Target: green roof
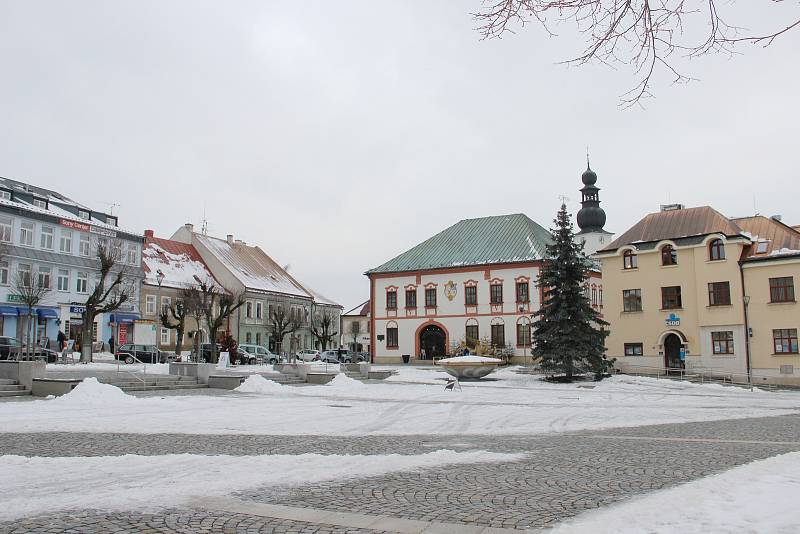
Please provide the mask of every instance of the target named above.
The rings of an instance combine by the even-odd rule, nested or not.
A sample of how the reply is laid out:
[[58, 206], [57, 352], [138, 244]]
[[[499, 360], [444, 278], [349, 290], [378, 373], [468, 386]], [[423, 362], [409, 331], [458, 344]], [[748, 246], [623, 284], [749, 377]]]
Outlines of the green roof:
[[446, 229], [378, 267], [369, 270], [366, 274], [416, 271], [430, 269], [523, 262], [544, 259], [546, 247], [551, 241], [550, 232], [523, 214], [512, 214], [463, 220]]

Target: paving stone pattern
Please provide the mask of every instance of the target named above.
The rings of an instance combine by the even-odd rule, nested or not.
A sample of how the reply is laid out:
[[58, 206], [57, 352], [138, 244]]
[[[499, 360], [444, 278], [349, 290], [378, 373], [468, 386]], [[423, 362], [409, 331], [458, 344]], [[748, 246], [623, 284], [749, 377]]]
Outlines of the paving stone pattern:
[[[697, 423], [676, 424], [543, 436], [364, 436], [359, 437], [142, 434], [0, 433], [0, 449], [3, 453], [36, 456], [76, 456], [183, 453], [252, 455], [315, 452], [326, 454], [418, 454], [444, 448], [459, 450], [483, 450], [527, 453], [523, 461], [466, 465], [293, 487], [266, 487], [236, 494], [239, 499], [298, 507], [431, 521], [521, 529], [544, 527], [591, 509], [657, 489], [669, 487], [752, 461], [800, 449], [800, 415]], [[280, 520], [241, 514], [187, 510], [174, 510], [153, 514], [84, 512], [29, 519], [15, 524], [0, 525], [0, 533], [20, 532], [372, 532], [363, 530]]]

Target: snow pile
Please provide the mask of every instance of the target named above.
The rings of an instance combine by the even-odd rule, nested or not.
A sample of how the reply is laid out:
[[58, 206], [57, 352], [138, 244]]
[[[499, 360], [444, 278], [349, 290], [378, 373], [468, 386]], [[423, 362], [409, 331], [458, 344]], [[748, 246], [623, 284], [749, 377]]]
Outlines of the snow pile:
[[725, 385], [711, 382], [701, 383], [650, 377], [626, 375], [617, 375], [595, 384], [598, 388], [603, 388], [640, 390], [656, 388], [664, 390], [682, 391], [687, 393], [695, 391], [699, 392], [710, 393], [714, 392], [736, 394], [766, 393], [766, 391], [755, 387], [751, 391], [749, 387]]
[[437, 360], [436, 364], [449, 363], [459, 364], [490, 363], [503, 363], [503, 360], [495, 358], [473, 355], [461, 356], [453, 357]]
[[137, 401], [136, 397], [127, 394], [117, 387], [112, 385], [101, 383], [94, 377], [86, 378], [79, 384], [69, 393], [55, 400], [54, 402], [67, 403], [73, 405], [92, 405], [105, 407], [122, 404], [129, 404]]
[[258, 374], [251, 374], [242, 384], [235, 389], [235, 391], [248, 393], [269, 394], [284, 391], [284, 386], [274, 381], [265, 379], [264, 377]]
[[364, 383], [347, 376], [343, 373], [338, 373], [327, 385], [328, 388], [334, 388], [341, 391], [356, 390], [361, 390], [367, 387]]
[[265, 486], [294, 485], [352, 478], [375, 476], [393, 472], [418, 470], [446, 465], [516, 461], [524, 455], [481, 451], [455, 452], [448, 449], [418, 455], [326, 455], [314, 454], [243, 456], [178, 454], [158, 456], [127, 455], [115, 457], [42, 457], [0, 456], [0, 471], [4, 475], [0, 490], [0, 522], [57, 511], [79, 509], [152, 511], [175, 506], [190, 506], [195, 497], [215, 498], [229, 495], [234, 492]]
[[800, 453], [794, 452], [740, 466], [725, 472], [654, 493], [606, 508], [586, 513], [549, 531], [552, 534], [579, 534], [589, 532], [596, 534], [630, 534], [661, 532], [708, 534], [738, 532], [780, 532], [787, 533], [800, 531], [800, 509], [797, 505], [797, 497], [800, 493]]

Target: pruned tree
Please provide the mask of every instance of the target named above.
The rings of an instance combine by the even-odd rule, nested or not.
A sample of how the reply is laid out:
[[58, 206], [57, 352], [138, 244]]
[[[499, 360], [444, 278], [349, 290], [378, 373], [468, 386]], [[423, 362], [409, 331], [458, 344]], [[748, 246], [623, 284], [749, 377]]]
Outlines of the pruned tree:
[[584, 291], [584, 287], [590, 266], [589, 261], [583, 254], [583, 244], [575, 242], [572, 222], [563, 203], [555, 220], [556, 227], [551, 230], [552, 242], [546, 249], [546, 257], [543, 261], [537, 283], [543, 290], [543, 302], [533, 326], [533, 356], [540, 359], [539, 365], [543, 371], [551, 376], [560, 375], [558, 380], [572, 381], [578, 374], [593, 373], [600, 379], [606, 369], [604, 340], [608, 333], [604, 328], [608, 324], [592, 306]]
[[212, 281], [208, 280], [203, 280], [196, 276], [196, 288], [199, 292], [199, 305], [208, 329], [211, 354], [211, 363], [218, 363], [218, 351], [216, 342], [218, 333], [230, 316], [245, 303], [245, 298], [243, 293], [235, 295], [226, 292]]
[[186, 326], [186, 321], [193, 313], [191, 306], [196, 305], [197, 299], [191, 297], [187, 299], [182, 298], [169, 306], [169, 308], [161, 311], [160, 319], [163, 327], [176, 331], [175, 354], [176, 358], [181, 356], [181, 355]]
[[[271, 334], [275, 339], [277, 353], [280, 355], [284, 337], [293, 333], [298, 330], [300, 326], [298, 318], [295, 314], [287, 313], [283, 306], [278, 305], [274, 308], [269, 321], [269, 326]], [[289, 357], [294, 360], [293, 356]]]
[[187, 315], [192, 317], [195, 322], [196, 328], [192, 345], [192, 361], [198, 362], [200, 357], [200, 345], [202, 341], [201, 336], [201, 324], [203, 320], [202, 294], [196, 286], [183, 288], [180, 293]]
[[27, 317], [25, 338], [26, 338], [24, 355], [25, 359], [32, 359], [34, 352], [34, 347], [36, 332], [36, 327], [34, 321], [34, 307], [38, 305], [51, 291], [49, 279], [45, 280], [43, 276], [38, 276], [35, 278], [30, 270], [18, 271], [14, 276], [12, 282], [12, 294], [15, 295], [17, 301], [25, 305], [27, 309]]
[[106, 240], [101, 240], [97, 242], [96, 253], [96, 259], [99, 264], [99, 272], [96, 284], [87, 298], [82, 314], [83, 328], [81, 335], [81, 363], [92, 362], [92, 347], [93, 337], [92, 326], [96, 317], [100, 314], [113, 312], [135, 296], [135, 287], [134, 278], [130, 276], [126, 268], [119, 266], [121, 244], [118, 240], [110, 243]]
[[311, 332], [314, 337], [320, 344], [322, 352], [327, 349], [328, 344], [332, 342], [338, 334], [336, 315], [328, 310], [322, 310], [313, 315], [311, 326]]
[[360, 321], [352, 321], [350, 327], [350, 334], [352, 338], [353, 342], [353, 351], [356, 352], [358, 345], [358, 339], [360, 335], [361, 331], [360, 325]]
[[[714, 0], [485, 0], [482, 10], [473, 14], [479, 23], [478, 30], [484, 38], [500, 37], [514, 28], [534, 21], [540, 24], [550, 36], [554, 36], [555, 25], [567, 23], [578, 29], [585, 37], [585, 47], [581, 53], [562, 63], [578, 65], [595, 62], [611, 65], [622, 64], [630, 65], [639, 78], [638, 84], [621, 97], [623, 107], [637, 103], [652, 94], [649, 89], [654, 75], [659, 68], [669, 74], [675, 83], [687, 82], [693, 78], [680, 73], [676, 63], [680, 58], [689, 59], [713, 53], [734, 54], [737, 44], [748, 44], [768, 46], [778, 37], [800, 26], [800, 13], [795, 12], [779, 27], [759, 32], [752, 32], [729, 22], [732, 11], [739, 7], [736, 3]], [[782, 0], [761, 0], [761, 10], [770, 7], [788, 9]]]

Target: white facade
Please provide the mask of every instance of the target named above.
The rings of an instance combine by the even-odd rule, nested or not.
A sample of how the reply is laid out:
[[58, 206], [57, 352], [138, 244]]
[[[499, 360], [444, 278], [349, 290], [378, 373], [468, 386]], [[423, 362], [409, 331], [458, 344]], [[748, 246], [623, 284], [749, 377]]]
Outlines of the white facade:
[[[372, 307], [371, 336], [375, 363], [401, 363], [403, 355], [409, 355], [410, 359], [427, 359], [451, 353], [454, 345], [466, 340], [468, 326], [477, 326], [477, 338], [494, 344], [509, 346], [513, 351], [515, 361], [521, 362], [530, 357], [530, 336], [524, 327], [518, 331], [518, 324], [530, 324], [532, 316], [541, 306], [541, 293], [536, 284], [540, 262], [528, 262], [523, 264], [488, 265], [404, 273], [378, 273], [370, 275], [371, 281]], [[437, 354], [421, 353], [424, 344], [421, 337], [428, 326], [439, 327], [444, 333], [444, 347], [436, 347]], [[491, 285], [502, 286], [502, 303], [491, 303]], [[436, 307], [426, 307], [426, 289], [433, 290], [436, 296]], [[517, 298], [517, 284], [527, 284], [528, 300], [522, 300]], [[594, 295], [603, 294], [599, 273], [593, 273]], [[467, 303], [466, 287], [475, 287], [476, 304]], [[406, 290], [416, 291], [416, 306], [407, 306]], [[387, 303], [387, 294], [396, 290], [396, 308]], [[398, 330], [396, 346], [389, 345], [392, 340], [394, 328]]]

